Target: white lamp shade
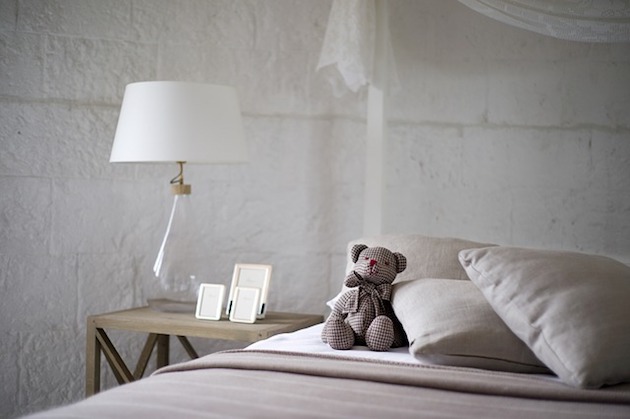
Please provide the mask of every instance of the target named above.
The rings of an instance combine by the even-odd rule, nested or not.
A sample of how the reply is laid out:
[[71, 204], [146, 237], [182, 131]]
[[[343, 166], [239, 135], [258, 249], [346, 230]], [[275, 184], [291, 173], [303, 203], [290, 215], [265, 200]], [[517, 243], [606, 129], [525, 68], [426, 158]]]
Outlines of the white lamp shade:
[[168, 81], [130, 83], [126, 87], [110, 158], [110, 162], [176, 162], [199, 163], [223, 163], [242, 162], [247, 160], [242, 121], [236, 92], [233, 87], [227, 86]]

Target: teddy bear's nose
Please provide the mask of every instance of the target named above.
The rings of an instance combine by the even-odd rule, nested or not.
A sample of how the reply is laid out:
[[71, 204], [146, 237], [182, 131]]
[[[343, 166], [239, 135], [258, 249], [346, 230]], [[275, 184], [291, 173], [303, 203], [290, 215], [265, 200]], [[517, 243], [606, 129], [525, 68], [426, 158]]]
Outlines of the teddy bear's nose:
[[376, 265], [377, 261], [373, 259], [370, 259], [370, 266], [372, 266]]

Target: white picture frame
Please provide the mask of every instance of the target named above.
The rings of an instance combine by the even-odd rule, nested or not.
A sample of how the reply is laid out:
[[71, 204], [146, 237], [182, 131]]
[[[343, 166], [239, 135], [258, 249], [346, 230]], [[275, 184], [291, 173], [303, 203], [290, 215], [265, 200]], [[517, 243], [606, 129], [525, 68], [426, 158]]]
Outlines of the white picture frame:
[[226, 306], [226, 314], [229, 316], [235, 303], [235, 292], [237, 287], [248, 288], [256, 288], [260, 289], [260, 293], [259, 304], [256, 315], [257, 319], [263, 319], [266, 314], [268, 293], [272, 270], [272, 266], [263, 264], [235, 264], [232, 281]]
[[197, 319], [212, 320], [220, 320], [221, 318], [226, 285], [202, 283], [199, 289], [195, 316]]
[[255, 323], [260, 304], [261, 288], [236, 287], [234, 294], [234, 303], [230, 315], [229, 320], [233, 322], [250, 323]]

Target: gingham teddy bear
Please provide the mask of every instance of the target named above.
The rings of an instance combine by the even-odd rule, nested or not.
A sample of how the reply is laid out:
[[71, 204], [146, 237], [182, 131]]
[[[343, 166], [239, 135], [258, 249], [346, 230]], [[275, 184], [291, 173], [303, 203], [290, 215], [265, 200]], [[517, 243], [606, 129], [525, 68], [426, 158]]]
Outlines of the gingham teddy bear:
[[352, 247], [351, 256], [354, 263], [354, 270], [348, 274], [344, 283], [350, 290], [340, 296], [335, 305], [323, 328], [321, 336], [324, 343], [328, 343], [333, 349], [346, 350], [355, 345], [367, 345], [372, 351], [386, 351], [393, 347], [399, 347], [407, 344], [406, 336], [392, 309], [390, 302], [392, 283], [398, 274], [406, 269], [406, 257], [399, 253], [394, 253], [383, 247], [369, 247], [363, 244], [357, 244]]

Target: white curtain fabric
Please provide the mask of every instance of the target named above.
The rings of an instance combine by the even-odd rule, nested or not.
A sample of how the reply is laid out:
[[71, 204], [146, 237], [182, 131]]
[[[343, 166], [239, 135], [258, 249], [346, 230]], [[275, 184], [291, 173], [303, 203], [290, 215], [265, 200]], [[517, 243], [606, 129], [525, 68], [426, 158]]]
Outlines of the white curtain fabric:
[[[375, 76], [374, 72], [376, 44], [379, 40], [377, 36], [377, 19], [386, 15], [387, 0], [333, 0], [322, 49], [320, 55], [317, 70], [321, 70], [332, 85], [336, 96], [340, 96], [349, 91], [356, 92], [365, 86], [374, 82]], [[386, 24], [386, 28], [383, 34], [385, 45], [384, 57], [387, 63], [387, 87], [394, 90], [398, 88], [399, 84], [389, 31]], [[377, 1], [384, 2], [379, 12]], [[385, 13], [381, 17], [378, 13]]]
[[588, 42], [630, 42], [630, 0], [458, 0], [463, 4], [480, 13], [504, 23], [541, 34], [565, 40]]
[[331, 81], [336, 95], [342, 94], [345, 88], [356, 92], [371, 81], [372, 76], [376, 26], [375, 13], [375, 0], [334, 0], [332, 6], [317, 69], [318, 70], [326, 68], [326, 77]]
[[[463, 4], [472, 9], [487, 16], [507, 24], [557, 38], [574, 41], [591, 42], [630, 42], [630, 0], [458, 0]], [[318, 64], [317, 70], [322, 70], [333, 86], [335, 95], [339, 96], [348, 91], [356, 92], [372, 82], [376, 26], [376, 0], [333, 0], [325, 37]], [[397, 89], [398, 82], [389, 34], [387, 33], [387, 57], [390, 88]]]

